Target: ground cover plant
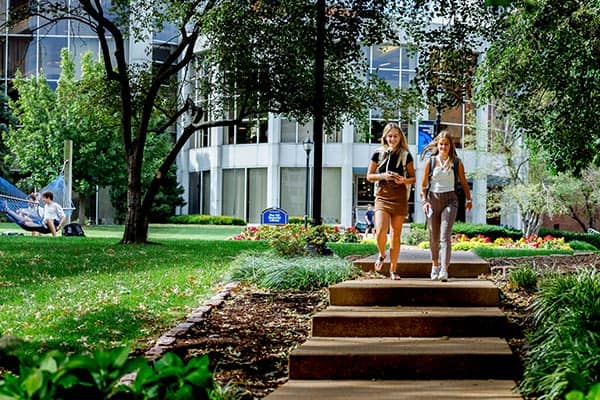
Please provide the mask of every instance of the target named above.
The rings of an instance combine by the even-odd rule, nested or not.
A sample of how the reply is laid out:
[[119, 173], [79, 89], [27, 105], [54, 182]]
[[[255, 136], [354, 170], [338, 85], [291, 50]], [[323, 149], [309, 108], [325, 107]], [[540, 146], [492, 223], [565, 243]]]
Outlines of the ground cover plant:
[[0, 316], [0, 334], [20, 336], [25, 342], [23, 352], [31, 354], [48, 349], [57, 349], [69, 352], [129, 346], [136, 352], [147, 349], [151, 341], [212, 295], [228, 270], [229, 261], [242, 251], [269, 247], [262, 242], [237, 242], [225, 240], [182, 240], [186, 235], [182, 232], [173, 239], [156, 239], [159, 244], [138, 246], [122, 246], [113, 238], [85, 237], [87, 238], [12, 236], [0, 236]]
[[538, 295], [532, 304], [532, 327], [527, 334], [529, 347], [525, 362], [524, 376], [519, 386], [523, 393], [541, 399], [550, 399], [561, 398], [572, 389], [585, 393], [600, 379], [600, 315], [600, 272], [595, 268], [583, 268], [574, 273], [550, 275], [541, 281]]

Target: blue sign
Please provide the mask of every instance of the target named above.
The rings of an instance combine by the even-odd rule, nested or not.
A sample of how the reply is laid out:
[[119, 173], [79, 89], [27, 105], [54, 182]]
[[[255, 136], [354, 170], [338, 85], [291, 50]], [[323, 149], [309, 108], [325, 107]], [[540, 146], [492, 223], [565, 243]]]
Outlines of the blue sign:
[[275, 208], [266, 209], [262, 211], [260, 221], [261, 219], [261, 224], [283, 225], [288, 223], [288, 215], [286, 211], [282, 209], [273, 207]]
[[419, 122], [418, 131], [418, 153], [421, 153], [423, 150], [433, 139], [435, 131], [435, 121], [424, 120]]

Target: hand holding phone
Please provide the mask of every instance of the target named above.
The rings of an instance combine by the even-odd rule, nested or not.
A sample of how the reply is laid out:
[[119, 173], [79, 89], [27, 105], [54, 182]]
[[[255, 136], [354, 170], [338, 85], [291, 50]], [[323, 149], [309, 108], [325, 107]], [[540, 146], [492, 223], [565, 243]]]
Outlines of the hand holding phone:
[[427, 217], [427, 218], [431, 218], [431, 217], [433, 214], [433, 210], [430, 204], [427, 204], [425, 207], [425, 213]]

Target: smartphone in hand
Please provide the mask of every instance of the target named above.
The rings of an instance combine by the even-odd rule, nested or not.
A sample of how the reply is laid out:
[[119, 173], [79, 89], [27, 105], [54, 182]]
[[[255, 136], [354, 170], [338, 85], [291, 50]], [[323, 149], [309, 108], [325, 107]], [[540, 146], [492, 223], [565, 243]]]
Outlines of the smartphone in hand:
[[425, 211], [427, 218], [430, 218], [433, 214], [433, 210], [431, 206], [430, 206], [426, 208], [426, 213]]

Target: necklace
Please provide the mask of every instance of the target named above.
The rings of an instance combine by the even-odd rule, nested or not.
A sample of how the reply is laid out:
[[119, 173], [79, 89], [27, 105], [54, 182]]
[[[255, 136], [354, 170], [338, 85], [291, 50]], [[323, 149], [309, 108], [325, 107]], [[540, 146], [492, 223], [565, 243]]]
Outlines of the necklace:
[[440, 154], [439, 158], [442, 169], [445, 170], [447, 169], [449, 160], [449, 158], [448, 156], [445, 160], [443, 159], [442, 158]]

